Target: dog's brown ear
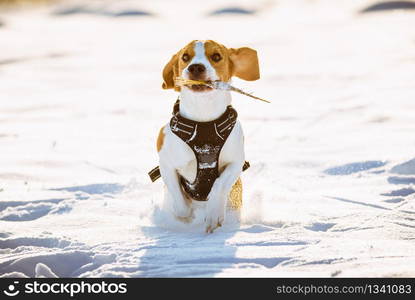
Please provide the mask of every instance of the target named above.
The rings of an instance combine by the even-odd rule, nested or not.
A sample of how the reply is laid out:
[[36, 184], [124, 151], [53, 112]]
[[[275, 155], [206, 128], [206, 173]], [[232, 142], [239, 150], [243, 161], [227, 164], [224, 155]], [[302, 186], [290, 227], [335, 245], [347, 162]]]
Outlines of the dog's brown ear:
[[162, 73], [163, 79], [162, 89], [170, 89], [175, 87], [174, 79], [176, 75], [178, 72], [178, 63], [177, 54], [175, 54], [165, 66]]
[[256, 80], [260, 78], [259, 66], [257, 54], [256, 50], [246, 47], [236, 49], [230, 48], [229, 51], [229, 57], [231, 61], [232, 65], [232, 75], [248, 81], [252, 81]]

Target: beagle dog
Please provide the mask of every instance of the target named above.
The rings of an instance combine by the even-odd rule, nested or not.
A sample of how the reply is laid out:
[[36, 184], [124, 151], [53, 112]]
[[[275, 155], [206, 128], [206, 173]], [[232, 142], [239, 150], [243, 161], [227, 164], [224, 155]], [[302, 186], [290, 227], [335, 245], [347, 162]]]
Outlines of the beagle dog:
[[[205, 220], [206, 232], [210, 233], [223, 224], [229, 196], [234, 190], [237, 182], [242, 192], [240, 177], [245, 161], [243, 130], [240, 123], [236, 118], [236, 113], [231, 106], [231, 95], [229, 90], [215, 89], [205, 85], [175, 86], [175, 79], [179, 77], [191, 80], [229, 82], [233, 76], [250, 81], [259, 79], [259, 65], [256, 51], [248, 47], [244, 47], [235, 49], [226, 47], [212, 40], [194, 40], [172, 56], [162, 72], [163, 80], [162, 89], [173, 89], [180, 92], [180, 101], [176, 102], [176, 116], [181, 117], [172, 120], [160, 130], [157, 141], [157, 149], [159, 157], [159, 171], [167, 189], [165, 200], [175, 217], [184, 222], [190, 222], [193, 217], [192, 201], [206, 200], [206, 215]], [[203, 145], [204, 141], [215, 137], [221, 147]], [[190, 143], [197, 133], [199, 146]], [[206, 129], [204, 133], [199, 134], [205, 125], [211, 126], [212, 130]], [[205, 196], [201, 195], [197, 190], [200, 185], [204, 190]], [[217, 170], [212, 181], [212, 175], [215, 168]]]

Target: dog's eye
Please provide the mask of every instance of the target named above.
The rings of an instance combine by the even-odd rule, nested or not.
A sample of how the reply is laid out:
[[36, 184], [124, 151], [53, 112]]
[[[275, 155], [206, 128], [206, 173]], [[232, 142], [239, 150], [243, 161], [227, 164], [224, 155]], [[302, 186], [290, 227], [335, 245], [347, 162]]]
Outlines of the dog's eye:
[[188, 62], [190, 58], [190, 56], [186, 53], [182, 55], [182, 59], [184, 62]]
[[215, 62], [219, 62], [222, 58], [220, 54], [218, 53], [213, 53], [215, 54], [211, 55], [211, 59]]

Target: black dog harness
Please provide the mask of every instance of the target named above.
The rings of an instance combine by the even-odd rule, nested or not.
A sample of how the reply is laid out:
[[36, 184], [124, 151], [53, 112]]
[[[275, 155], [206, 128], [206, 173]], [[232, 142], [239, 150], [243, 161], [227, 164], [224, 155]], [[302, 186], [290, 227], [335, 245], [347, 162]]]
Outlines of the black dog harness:
[[[179, 100], [177, 100], [174, 106], [173, 112], [173, 116], [170, 121], [170, 125], [171, 131], [188, 145], [192, 150], [195, 155], [197, 162], [197, 171], [195, 180], [190, 182], [180, 175], [181, 185], [186, 194], [195, 200], [206, 201], [209, 193], [215, 181], [219, 176], [219, 158], [220, 152], [236, 123], [237, 119], [237, 112], [230, 104], [226, 110], [218, 119], [207, 122], [199, 122], [188, 119], [180, 115], [179, 110]], [[160, 171], [158, 166], [148, 173], [153, 182], [160, 177]], [[250, 166], [246, 161], [243, 167], [243, 172]]]

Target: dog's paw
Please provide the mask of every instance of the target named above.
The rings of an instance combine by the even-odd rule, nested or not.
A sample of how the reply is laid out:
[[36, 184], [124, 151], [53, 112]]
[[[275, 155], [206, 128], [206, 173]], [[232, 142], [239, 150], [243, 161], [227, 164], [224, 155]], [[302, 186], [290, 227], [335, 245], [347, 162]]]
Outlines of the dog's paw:
[[206, 233], [212, 233], [216, 228], [221, 227], [224, 221], [225, 215], [225, 206], [223, 205], [209, 205], [209, 203], [208, 203], [206, 212], [205, 223], [206, 229]]
[[176, 219], [184, 223], [191, 223], [193, 221], [194, 217], [193, 213], [192, 212], [189, 216], [185, 217], [176, 216]]
[[194, 216], [192, 207], [189, 205], [184, 204], [180, 205], [174, 205], [173, 208], [173, 213], [176, 218], [181, 221], [185, 223], [189, 223], [193, 220]]

